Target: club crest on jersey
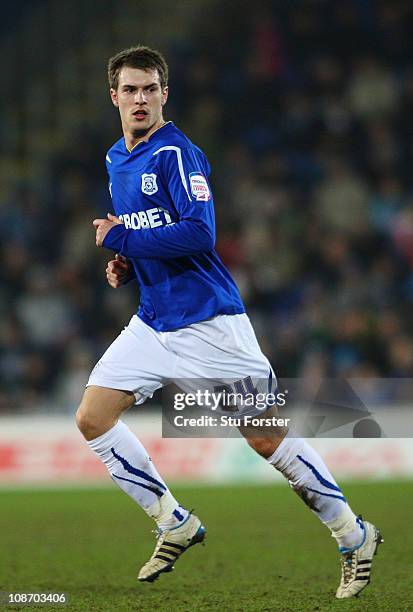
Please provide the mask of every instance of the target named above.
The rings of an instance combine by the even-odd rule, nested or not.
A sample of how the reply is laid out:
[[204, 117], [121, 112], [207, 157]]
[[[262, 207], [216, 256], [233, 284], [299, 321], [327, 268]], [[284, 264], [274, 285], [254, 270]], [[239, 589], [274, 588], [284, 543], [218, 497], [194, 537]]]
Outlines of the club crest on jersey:
[[191, 192], [194, 198], [198, 201], [208, 201], [211, 197], [211, 195], [208, 184], [204, 175], [200, 172], [193, 172], [189, 174]]
[[141, 179], [141, 188], [142, 192], [148, 195], [152, 195], [158, 191], [157, 178], [156, 174], [150, 173], [143, 173]]

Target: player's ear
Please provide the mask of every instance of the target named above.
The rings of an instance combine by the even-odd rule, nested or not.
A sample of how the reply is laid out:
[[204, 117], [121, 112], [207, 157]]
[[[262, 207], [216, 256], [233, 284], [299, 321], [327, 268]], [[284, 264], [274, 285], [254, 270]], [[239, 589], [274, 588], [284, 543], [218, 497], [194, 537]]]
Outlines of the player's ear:
[[163, 88], [162, 95], [162, 105], [166, 104], [168, 97], [169, 90], [167, 85], [166, 87]]
[[119, 107], [117, 96], [117, 92], [115, 89], [111, 88], [110, 89], [110, 95], [112, 102], [115, 107]]

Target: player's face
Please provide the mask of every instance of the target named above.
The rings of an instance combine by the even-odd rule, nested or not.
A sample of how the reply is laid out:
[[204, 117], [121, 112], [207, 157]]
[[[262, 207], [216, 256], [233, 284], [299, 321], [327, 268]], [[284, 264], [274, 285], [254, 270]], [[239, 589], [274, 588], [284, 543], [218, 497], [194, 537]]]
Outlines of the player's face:
[[162, 89], [157, 69], [145, 71], [141, 69], [125, 67], [120, 71], [117, 91], [111, 88], [110, 92], [113, 104], [119, 108], [123, 131], [131, 140], [141, 138], [161, 125], [163, 120], [162, 113], [162, 107], [166, 103], [168, 92], [168, 87]]

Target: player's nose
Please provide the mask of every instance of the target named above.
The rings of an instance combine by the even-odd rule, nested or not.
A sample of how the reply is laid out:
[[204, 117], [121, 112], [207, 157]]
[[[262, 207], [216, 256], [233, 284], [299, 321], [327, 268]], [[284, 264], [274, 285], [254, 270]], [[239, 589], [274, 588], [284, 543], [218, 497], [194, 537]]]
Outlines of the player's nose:
[[146, 103], [146, 97], [144, 92], [142, 89], [138, 89], [135, 95], [135, 103], [142, 104]]

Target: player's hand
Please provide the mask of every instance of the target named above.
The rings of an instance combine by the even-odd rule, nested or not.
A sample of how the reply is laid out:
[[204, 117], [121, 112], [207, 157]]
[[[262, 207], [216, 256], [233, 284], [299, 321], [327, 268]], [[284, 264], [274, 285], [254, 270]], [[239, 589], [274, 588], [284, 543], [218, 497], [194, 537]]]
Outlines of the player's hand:
[[102, 246], [104, 239], [109, 231], [113, 227], [118, 224], [122, 224], [122, 222], [119, 218], [109, 212], [107, 215], [107, 219], [94, 219], [93, 224], [96, 230], [96, 244], [99, 248]]
[[132, 272], [131, 265], [126, 258], [121, 255], [115, 254], [115, 259], [108, 262], [106, 270], [106, 274], [107, 280], [110, 286], [114, 288], [118, 288], [130, 280]]

